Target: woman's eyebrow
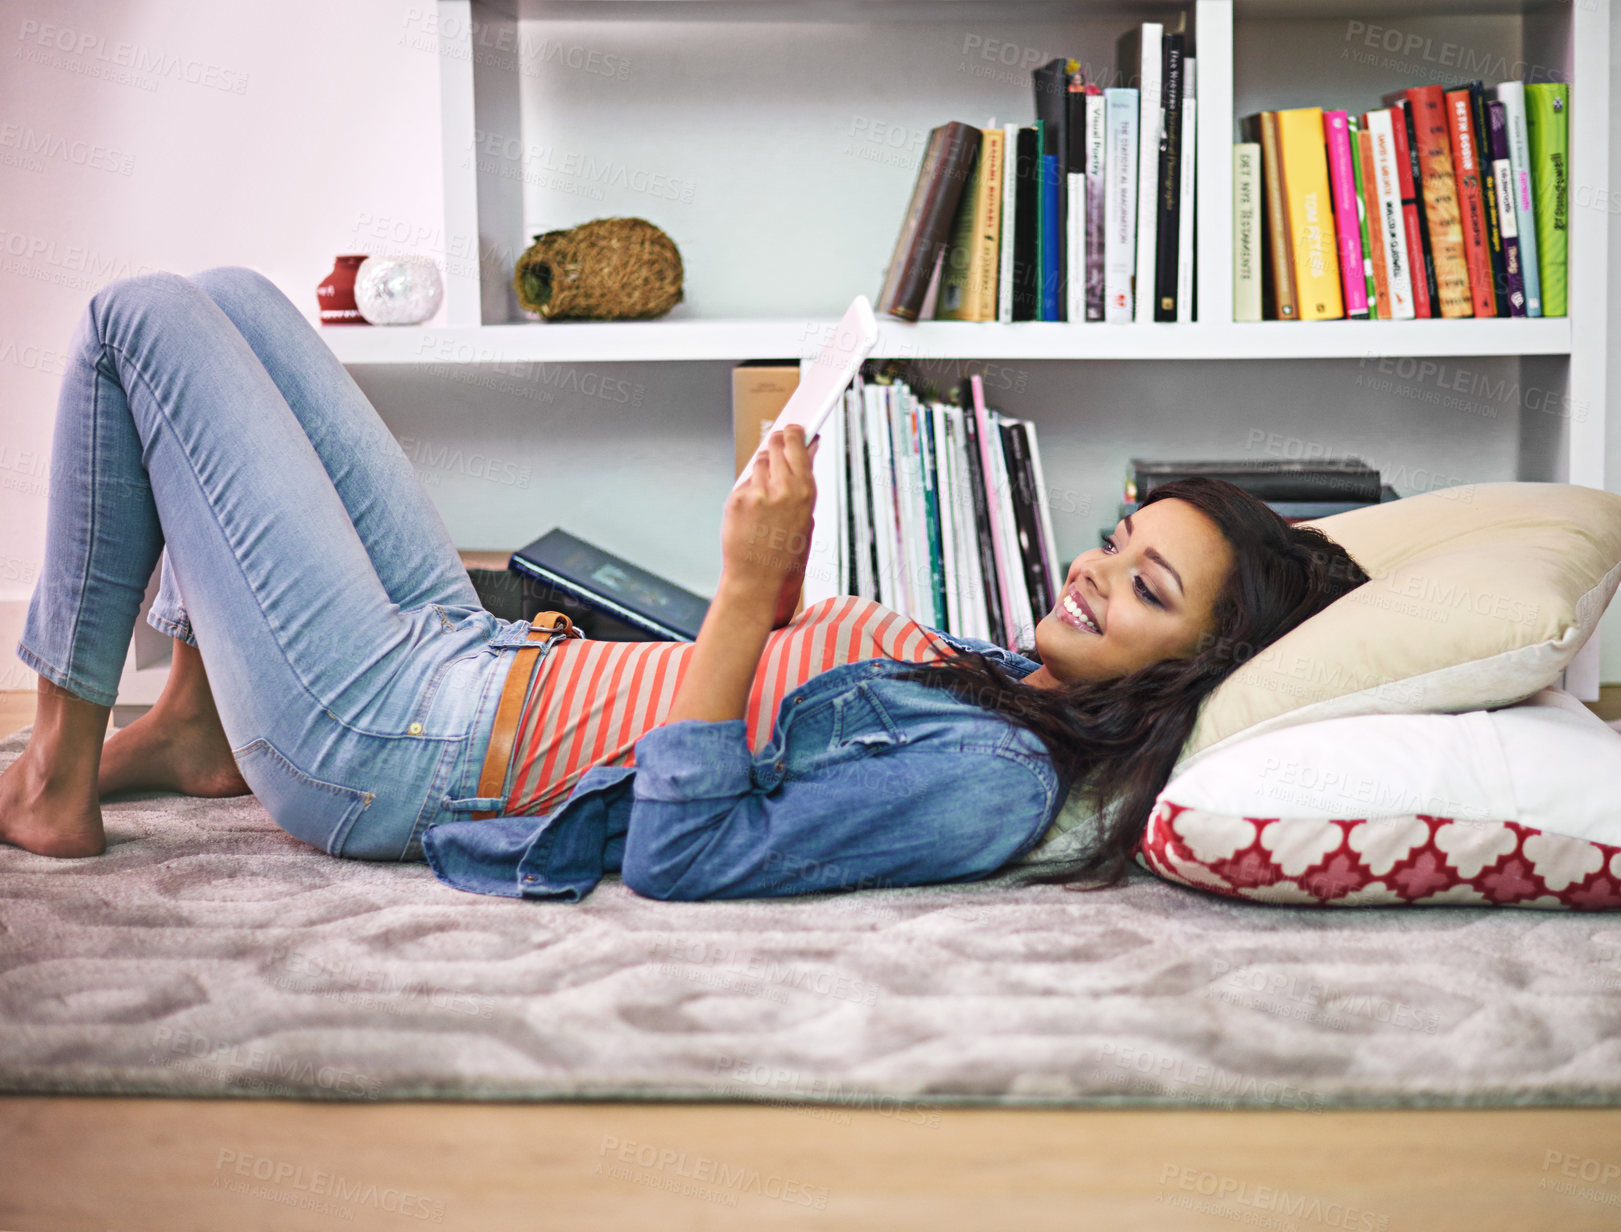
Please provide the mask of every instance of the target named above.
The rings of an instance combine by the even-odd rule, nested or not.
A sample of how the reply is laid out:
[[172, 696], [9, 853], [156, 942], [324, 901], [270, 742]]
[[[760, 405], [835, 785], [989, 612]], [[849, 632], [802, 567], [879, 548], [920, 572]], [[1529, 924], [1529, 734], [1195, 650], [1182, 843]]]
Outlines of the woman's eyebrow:
[[[1145, 550], [1145, 556], [1165, 568], [1176, 582], [1179, 589], [1185, 597], [1185, 588], [1179, 574], [1175, 569], [1155, 548], [1150, 547]], [[1132, 532], [1132, 520], [1129, 514], [1124, 517], [1124, 523], [1129, 537]]]

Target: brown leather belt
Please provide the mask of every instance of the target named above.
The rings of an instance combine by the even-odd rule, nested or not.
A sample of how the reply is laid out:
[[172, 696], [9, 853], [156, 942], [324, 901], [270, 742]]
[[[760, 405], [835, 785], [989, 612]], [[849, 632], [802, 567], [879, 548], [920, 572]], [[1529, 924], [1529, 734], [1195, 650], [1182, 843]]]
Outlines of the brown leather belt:
[[[518, 726], [535, 668], [541, 657], [540, 653], [553, 637], [582, 638], [583, 634], [563, 612], [547, 611], [536, 615], [527, 634], [530, 643], [514, 648], [514, 654], [525, 657], [513, 663], [500, 698], [478, 788], [478, 796], [505, 798], [506, 779]], [[471, 813], [473, 820], [498, 816], [496, 810]]]

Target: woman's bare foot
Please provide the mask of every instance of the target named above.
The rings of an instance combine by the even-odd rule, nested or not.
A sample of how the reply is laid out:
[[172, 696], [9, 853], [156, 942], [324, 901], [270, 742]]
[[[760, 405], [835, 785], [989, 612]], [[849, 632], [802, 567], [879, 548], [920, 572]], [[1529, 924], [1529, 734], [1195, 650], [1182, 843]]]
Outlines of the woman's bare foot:
[[199, 650], [177, 639], [169, 679], [157, 704], [147, 713], [109, 737], [102, 749], [98, 784], [101, 795], [132, 789], [171, 790], [194, 796], [221, 797], [248, 794], [250, 790], [236, 766], [209, 687]]
[[193, 796], [220, 797], [247, 794], [250, 789], [240, 774], [217, 716], [184, 716], [167, 712], [161, 703], [129, 725], [116, 731], [103, 746], [98, 786], [101, 795], [132, 789], [170, 790]]
[[106, 846], [97, 788], [97, 766], [110, 708], [78, 697], [40, 678], [35, 725], [27, 749], [0, 777], [0, 841], [46, 856], [82, 857], [100, 854]]

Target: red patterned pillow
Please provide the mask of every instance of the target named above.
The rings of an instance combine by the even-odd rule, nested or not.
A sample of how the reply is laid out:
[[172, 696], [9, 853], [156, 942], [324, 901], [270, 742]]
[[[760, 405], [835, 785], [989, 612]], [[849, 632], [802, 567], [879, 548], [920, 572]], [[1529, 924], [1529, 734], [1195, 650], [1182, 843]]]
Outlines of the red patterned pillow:
[[1137, 848], [1138, 863], [1171, 880], [1226, 896], [1280, 904], [1342, 906], [1397, 905], [1487, 905], [1580, 910], [1621, 910], [1621, 847], [1546, 832], [1512, 821], [1463, 820], [1420, 814], [1365, 819], [1319, 820], [1232, 816], [1179, 805], [1163, 794]]

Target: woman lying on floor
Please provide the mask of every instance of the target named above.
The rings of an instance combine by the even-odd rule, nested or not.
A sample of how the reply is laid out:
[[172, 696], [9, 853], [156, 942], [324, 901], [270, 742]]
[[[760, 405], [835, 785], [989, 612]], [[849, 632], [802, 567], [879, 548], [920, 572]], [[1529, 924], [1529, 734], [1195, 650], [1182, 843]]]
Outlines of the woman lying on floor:
[[[336, 857], [428, 862], [441, 880], [468, 891], [577, 900], [614, 870], [634, 892], [669, 899], [751, 897], [983, 878], [1034, 848], [1077, 783], [1113, 816], [1098, 843], [1064, 876], [1118, 880], [1206, 696], [1236, 666], [1367, 578], [1346, 552], [1314, 528], [1290, 527], [1258, 500], [1217, 479], [1167, 483], [1069, 567], [1060, 603], [1038, 621], [1028, 655], [924, 627], [868, 600], [838, 597], [810, 605], [794, 620], [815, 493], [803, 433], [779, 434], [723, 509], [721, 580], [695, 643], [614, 643], [580, 639], [571, 626], [501, 620], [481, 607], [446, 530], [393, 436], [315, 330], [272, 282], [243, 267], [218, 267], [189, 278], [163, 272], [115, 281], [92, 297], [71, 345], [55, 427], [45, 563], [17, 653], [40, 676], [37, 717], [27, 749], [0, 779], [0, 839], [46, 856], [93, 856], [106, 848], [99, 795], [138, 787], [214, 796], [255, 793], [282, 829]], [[161, 558], [161, 582], [148, 620], [177, 640], [164, 696], [150, 712], [104, 741], [108, 716], [146, 585]]]

